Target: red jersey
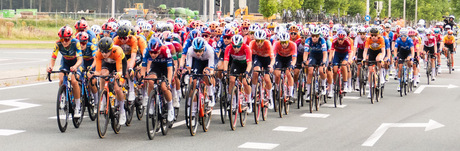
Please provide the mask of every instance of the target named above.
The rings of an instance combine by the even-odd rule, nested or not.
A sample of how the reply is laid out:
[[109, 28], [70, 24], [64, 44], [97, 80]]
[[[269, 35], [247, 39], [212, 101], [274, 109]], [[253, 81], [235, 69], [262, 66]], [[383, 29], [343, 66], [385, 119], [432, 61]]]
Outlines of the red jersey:
[[249, 46], [253, 54], [263, 57], [267, 57], [274, 58], [274, 55], [273, 50], [270, 44], [270, 41], [268, 40], [264, 40], [262, 47], [257, 46], [256, 41], [254, 40], [252, 41], [251, 41]]
[[351, 42], [347, 39], [349, 38], [345, 38], [343, 43], [341, 44], [340, 45], [337, 38], [333, 40], [331, 49], [335, 50], [336, 52], [343, 53], [349, 53], [351, 50], [351, 46], [352, 48]]
[[251, 63], [252, 61], [252, 53], [250, 48], [246, 44], [242, 44], [242, 45], [239, 51], [237, 52], [233, 49], [233, 45], [228, 45], [225, 50], [224, 61], [229, 61], [229, 60], [230, 55], [233, 59], [233, 61], [244, 62]]
[[279, 55], [283, 57], [288, 57], [290, 56], [297, 57], [297, 46], [294, 42], [290, 41], [289, 40], [289, 44], [287, 48], [283, 48], [280, 41], [275, 41], [273, 47], [274, 54]]

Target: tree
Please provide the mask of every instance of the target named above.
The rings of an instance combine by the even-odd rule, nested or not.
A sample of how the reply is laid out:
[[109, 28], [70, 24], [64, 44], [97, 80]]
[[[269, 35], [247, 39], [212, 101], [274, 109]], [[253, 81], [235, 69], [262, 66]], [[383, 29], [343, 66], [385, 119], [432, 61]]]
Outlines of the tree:
[[267, 18], [271, 16], [277, 12], [277, 4], [276, 0], [259, 0], [259, 10], [258, 10], [263, 16]]
[[309, 9], [313, 11], [314, 12], [320, 12], [318, 11], [322, 8], [324, 8], [324, 0], [303, 0], [302, 6], [301, 8], [305, 10], [305, 9]]

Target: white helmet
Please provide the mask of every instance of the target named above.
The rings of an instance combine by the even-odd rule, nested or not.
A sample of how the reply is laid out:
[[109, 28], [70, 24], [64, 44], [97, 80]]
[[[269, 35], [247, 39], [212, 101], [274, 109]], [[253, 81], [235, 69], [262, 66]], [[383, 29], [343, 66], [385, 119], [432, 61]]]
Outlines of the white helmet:
[[111, 24], [113, 30], [118, 30], [118, 26], [119, 27], [117, 23], [113, 22], [109, 22], [109, 24]]
[[280, 32], [281, 27], [280, 26], [276, 26], [274, 29], [275, 34], [276, 33]]
[[102, 31], [101, 27], [98, 25], [93, 25], [91, 28], [92, 31], [96, 34], [100, 34]]
[[289, 33], [282, 31], [284, 32], [280, 32], [278, 35], [279, 42], [280, 41], [289, 41], [290, 40], [290, 36]]
[[358, 33], [366, 33], [366, 28], [362, 27], [358, 29]]
[[311, 29], [311, 35], [320, 35], [321, 33], [321, 29], [316, 27], [312, 28]]
[[242, 44], [243, 42], [243, 37], [240, 35], [234, 35], [232, 38], [232, 43], [233, 45], [237, 45], [237, 46]]
[[446, 28], [447, 29], [451, 29], [451, 26], [450, 25], [446, 25], [445, 29]]
[[425, 34], [432, 34], [432, 30], [430, 29], [426, 29], [425, 32]]
[[341, 27], [337, 24], [332, 27], [332, 31], [336, 31], [336, 33], [339, 29]]
[[420, 19], [418, 23], [418, 25], [425, 25], [425, 20], [421, 19]]
[[142, 26], [141, 27], [142, 30], [145, 31], [150, 31], [152, 29], [152, 25], [147, 23], [148, 24], [145, 24]]
[[255, 24], [251, 24], [249, 27], [249, 31], [251, 32], [255, 32], [255, 31], [260, 29], [260, 27], [259, 26]]
[[263, 30], [256, 30], [254, 34], [256, 40], [259, 40], [266, 39], [267, 35], [265, 31]]

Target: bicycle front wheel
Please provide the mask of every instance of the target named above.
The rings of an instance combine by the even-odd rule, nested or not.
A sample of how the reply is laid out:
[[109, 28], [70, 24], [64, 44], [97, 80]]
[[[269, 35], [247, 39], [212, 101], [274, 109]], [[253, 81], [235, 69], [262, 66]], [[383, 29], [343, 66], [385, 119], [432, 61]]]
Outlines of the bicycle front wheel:
[[[97, 112], [96, 114], [97, 111], [95, 103], [98, 100], [94, 100], [94, 98], [89, 94], [85, 94], [87, 95], [83, 95], [87, 98], [85, 99], [86, 101], [86, 105], [88, 112], [88, 114], [91, 120], [92, 121], [96, 120], [97, 114], [96, 116]], [[91, 93], [90, 91], [89, 93]]]
[[252, 92], [254, 93], [254, 99], [253, 97], [254, 103], [252, 103], [253, 107], [252, 109], [253, 109], [254, 118], [255, 124], [258, 124], [259, 122], [261, 107], [261, 100], [263, 99], [263, 95], [261, 93], [260, 87], [261, 87], [260, 83], [262, 82], [258, 82], [256, 85], [256, 89], [255, 87], [256, 92]]
[[67, 127], [67, 123], [69, 116], [69, 104], [67, 100], [67, 98], [66, 87], [63, 85], [61, 85], [58, 91], [57, 100], [56, 111], [57, 115], [57, 119], [58, 127], [61, 132], [65, 132]]
[[[80, 108], [81, 114], [80, 118], [73, 118], [73, 124], [75, 128], [79, 128], [79, 127], [81, 124], [83, 120], [85, 111], [85, 105], [86, 99], [82, 94], [80, 101]], [[74, 113], [76, 109], [76, 105], [74, 111]]]
[[120, 114], [121, 111], [118, 110], [118, 106], [114, 104], [118, 104], [114, 101], [118, 101], [116, 100], [112, 101], [114, 102], [110, 101], [109, 102], [110, 106], [109, 106], [111, 121], [111, 125], [113, 130], [115, 134], [118, 134], [121, 128], [121, 125], [119, 124]]
[[284, 117], [283, 116], [283, 113], [282, 113], [284, 109], [284, 97], [283, 97], [285, 92], [284, 91], [284, 87], [283, 80], [280, 80], [280, 82], [278, 90], [279, 90], [277, 95], [278, 110], [280, 118]]
[[234, 87], [231, 93], [229, 106], [228, 113], [230, 126], [232, 130], [234, 130], [236, 129], [236, 125], [237, 121], [238, 111], [237, 106], [239, 103], [238, 96], [239, 98], [237, 91], [238, 87]]
[[109, 120], [109, 113], [107, 105], [108, 101], [107, 90], [105, 89], [101, 91], [100, 90], [98, 99], [99, 98], [98, 102], [96, 124], [97, 122], [97, 129], [99, 137], [102, 138], [104, 137], [108, 126]]
[[159, 120], [158, 117], [159, 111], [157, 110], [158, 106], [158, 103], [156, 99], [156, 95], [157, 95], [155, 90], [152, 90], [150, 93], [148, 102], [147, 107], [146, 123], [147, 131], [148, 138], [151, 140], [154, 139], [155, 134], [158, 129], [159, 124]]

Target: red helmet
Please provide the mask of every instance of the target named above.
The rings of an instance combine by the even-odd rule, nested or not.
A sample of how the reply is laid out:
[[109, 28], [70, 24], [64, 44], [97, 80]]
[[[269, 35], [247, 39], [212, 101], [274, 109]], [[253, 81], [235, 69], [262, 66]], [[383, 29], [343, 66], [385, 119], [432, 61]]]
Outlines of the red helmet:
[[113, 28], [110, 23], [106, 22], [108, 23], [104, 23], [101, 28], [103, 29], [101, 30], [110, 30], [110, 32]]
[[416, 31], [414, 30], [409, 30], [408, 35], [411, 36], [416, 36]]
[[76, 22], [74, 27], [76, 28], [74, 29], [81, 31], [87, 28], [88, 26], [87, 22], [84, 20], [80, 20]]
[[85, 32], [78, 32], [76, 35], [76, 39], [78, 39], [81, 43], [83, 41], [87, 41], [89, 38], [88, 34]]
[[148, 19], [148, 23], [152, 25], [152, 27], [155, 22], [155, 20], [154, 19], [150, 19], [149, 21]]
[[174, 33], [179, 33], [179, 31], [183, 29], [183, 26], [182, 25], [178, 23], [174, 23]]
[[116, 22], [115, 18], [112, 17], [108, 19], [108, 22]]
[[165, 22], [169, 23], [174, 24], [174, 20], [170, 19], [169, 19]]
[[73, 32], [71, 28], [67, 26], [63, 26], [62, 29], [61, 27], [58, 33], [58, 35], [60, 38], [67, 37], [71, 37], [73, 34]]
[[197, 25], [198, 24], [194, 21], [193, 20], [190, 24], [190, 28], [191, 28], [195, 29]]
[[270, 38], [271, 37], [271, 33], [269, 29], [267, 28], [263, 30], [266, 32], [268, 38], [269, 37]]

